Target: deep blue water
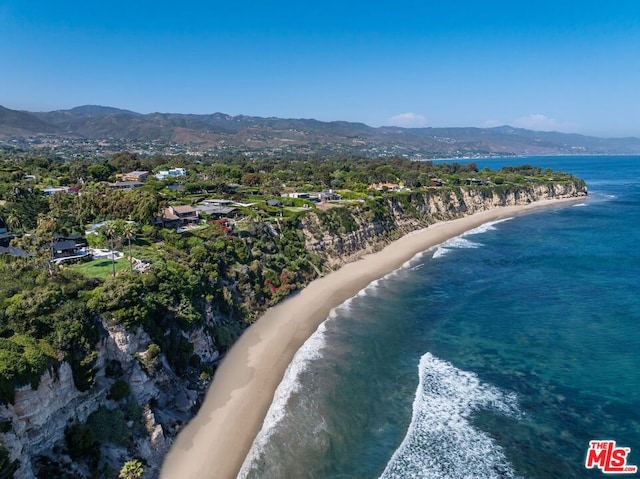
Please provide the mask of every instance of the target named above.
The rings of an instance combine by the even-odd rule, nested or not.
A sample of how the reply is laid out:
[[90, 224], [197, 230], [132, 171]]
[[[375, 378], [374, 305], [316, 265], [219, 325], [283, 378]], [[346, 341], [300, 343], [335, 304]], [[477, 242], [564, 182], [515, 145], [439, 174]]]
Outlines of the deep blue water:
[[584, 469], [589, 440], [612, 439], [631, 449], [627, 464], [640, 465], [640, 157], [548, 157], [475, 161], [481, 168], [528, 163], [569, 172], [586, 179], [591, 196], [580, 203], [548, 208], [484, 226], [426, 252], [401, 269], [375, 283], [336, 310], [299, 352], [278, 393], [260, 443], [251, 451], [256, 458], [248, 478], [473, 478], [496, 477], [556, 478], [607, 477], [599, 471]]

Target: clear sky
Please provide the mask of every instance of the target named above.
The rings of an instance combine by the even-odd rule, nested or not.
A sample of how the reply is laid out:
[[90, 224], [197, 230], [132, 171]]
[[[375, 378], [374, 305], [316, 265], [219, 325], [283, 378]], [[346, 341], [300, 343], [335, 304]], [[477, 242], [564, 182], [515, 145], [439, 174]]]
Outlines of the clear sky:
[[102, 1], [0, 0], [0, 106], [31, 111], [46, 111], [90, 104], [112, 106], [140, 112], [214, 113], [356, 121], [371, 125], [428, 126], [494, 126], [506, 124], [534, 129], [563, 131], [606, 136], [640, 136], [640, 0], [501, 0], [275, 1], [174, 1], [120, 0]]

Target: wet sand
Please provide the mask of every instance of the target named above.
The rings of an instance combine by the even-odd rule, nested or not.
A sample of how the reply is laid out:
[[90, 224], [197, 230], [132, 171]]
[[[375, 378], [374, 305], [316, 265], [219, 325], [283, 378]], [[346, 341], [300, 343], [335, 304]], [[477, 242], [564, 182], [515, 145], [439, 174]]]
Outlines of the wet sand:
[[577, 200], [573, 198], [566, 200], [546, 200], [522, 206], [502, 207], [450, 221], [437, 223], [427, 228], [413, 232], [395, 241], [379, 252], [365, 257], [312, 282], [299, 293], [270, 309], [240, 337], [228, 353], [218, 369], [199, 413], [178, 436], [165, 460], [161, 475], [161, 479], [231, 479], [236, 477], [272, 402], [274, 393], [295, 353], [327, 317], [332, 309], [347, 300], [369, 284], [398, 268], [417, 254], [485, 223], [533, 209]]

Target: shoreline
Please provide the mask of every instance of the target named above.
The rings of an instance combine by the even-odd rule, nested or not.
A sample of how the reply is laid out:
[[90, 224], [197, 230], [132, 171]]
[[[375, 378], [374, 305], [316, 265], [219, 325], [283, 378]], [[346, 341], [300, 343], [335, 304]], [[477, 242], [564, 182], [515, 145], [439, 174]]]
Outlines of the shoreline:
[[199, 412], [178, 435], [165, 459], [160, 478], [203, 479], [231, 479], [236, 477], [262, 425], [276, 390], [296, 352], [327, 318], [331, 310], [355, 295], [372, 282], [399, 268], [417, 254], [485, 223], [536, 209], [585, 200], [583, 196], [575, 198], [542, 200], [525, 205], [501, 207], [452, 220], [435, 223], [426, 228], [414, 231], [394, 241], [378, 252], [368, 255], [310, 283], [298, 293], [270, 309], [245, 331], [229, 351], [218, 368]]

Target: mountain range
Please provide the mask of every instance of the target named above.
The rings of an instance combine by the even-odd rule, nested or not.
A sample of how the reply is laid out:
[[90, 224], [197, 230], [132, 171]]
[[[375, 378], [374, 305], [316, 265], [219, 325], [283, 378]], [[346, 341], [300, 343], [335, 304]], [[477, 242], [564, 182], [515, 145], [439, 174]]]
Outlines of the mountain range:
[[0, 106], [0, 139], [51, 137], [96, 140], [114, 139], [128, 141], [186, 145], [192, 151], [212, 151], [231, 148], [248, 151], [261, 151], [303, 153], [340, 152], [357, 153], [373, 156], [388, 154], [420, 155], [426, 158], [433, 157], [500, 155], [614, 154], [640, 154], [640, 138], [606, 138], [555, 132], [543, 132], [505, 126], [489, 128], [458, 127], [446, 128], [404, 128], [392, 126], [372, 127], [364, 124], [341, 121], [324, 122], [311, 119], [287, 119], [271, 117], [233, 116], [221, 113], [205, 114], [141, 113], [109, 107], [87, 105], [71, 109], [46, 112], [32, 112], [13, 110]]

